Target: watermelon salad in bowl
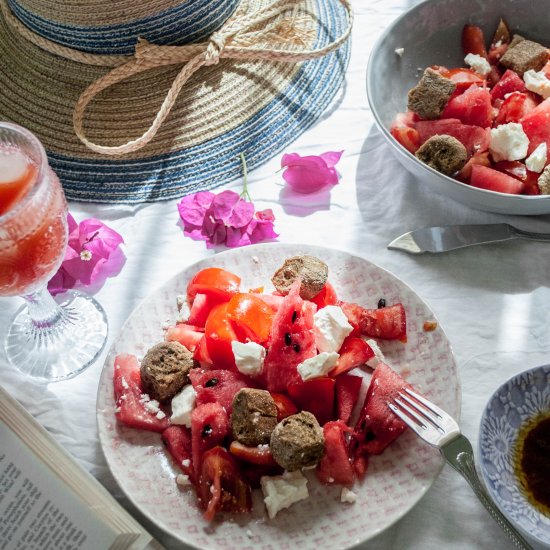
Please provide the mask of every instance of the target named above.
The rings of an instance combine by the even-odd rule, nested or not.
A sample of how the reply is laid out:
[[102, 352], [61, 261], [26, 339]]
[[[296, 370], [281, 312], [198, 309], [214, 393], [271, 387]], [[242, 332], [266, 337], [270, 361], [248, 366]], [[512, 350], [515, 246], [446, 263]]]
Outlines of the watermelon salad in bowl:
[[543, 3], [520, 0], [516, 3], [435, 0], [418, 4], [393, 23], [385, 32], [371, 52], [367, 77], [369, 102], [377, 123], [397, 154], [398, 160], [421, 180], [423, 185], [474, 208], [506, 214], [550, 214], [550, 174], [548, 148], [550, 144], [550, 71], [549, 54], [550, 20], [537, 16], [537, 4], [544, 11]]
[[275, 548], [298, 545], [313, 549], [329, 536], [333, 548], [347, 548], [375, 535], [402, 516], [424, 493], [443, 466], [439, 454], [419, 443], [387, 406], [388, 399], [410, 385], [459, 416], [460, 392], [456, 368], [448, 341], [428, 307], [403, 282], [366, 260], [335, 250], [274, 243], [226, 252], [192, 266], [164, 285], [133, 312], [111, 350], [101, 378], [97, 404], [100, 441], [112, 473], [133, 503], [160, 527], [182, 542], [198, 548], [244, 548], [260, 541]]

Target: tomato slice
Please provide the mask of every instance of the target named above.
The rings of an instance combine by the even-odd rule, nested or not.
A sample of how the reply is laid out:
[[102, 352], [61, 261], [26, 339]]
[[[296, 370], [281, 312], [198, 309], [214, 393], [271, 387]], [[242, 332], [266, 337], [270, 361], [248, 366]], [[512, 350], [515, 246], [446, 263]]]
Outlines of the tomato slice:
[[180, 323], [170, 327], [166, 330], [165, 339], [167, 341], [176, 341], [185, 346], [188, 350], [193, 352], [196, 348], [203, 336], [202, 328], [186, 324], [187, 323]]
[[464, 56], [470, 53], [479, 55], [487, 59], [487, 54], [483, 32], [480, 27], [472, 25], [465, 25], [462, 32], [462, 45]]
[[404, 147], [410, 152], [414, 154], [420, 146], [420, 140], [417, 129], [407, 127], [401, 128], [393, 127], [390, 131], [391, 135]]
[[344, 341], [339, 351], [340, 356], [334, 368], [329, 372], [329, 376], [334, 377], [347, 372], [352, 369], [364, 364], [375, 355], [374, 352], [368, 343], [361, 338], [352, 336], [348, 336]]
[[414, 125], [418, 118], [416, 114], [412, 112], [408, 112], [406, 113], [398, 113], [391, 125], [390, 130], [391, 135], [404, 147], [410, 152], [414, 154], [421, 144], [418, 132], [415, 128]]
[[268, 445], [262, 445], [253, 447], [244, 445], [237, 440], [232, 441], [229, 449], [230, 453], [242, 460], [254, 464], [272, 466], [277, 466], [277, 464], [273, 458], [270, 449]]
[[320, 377], [296, 384], [292, 384], [288, 387], [288, 391], [291, 398], [301, 409], [312, 413], [317, 419], [321, 426], [334, 418], [334, 399], [335, 393], [334, 391], [335, 379], [326, 377]]
[[233, 294], [238, 293], [241, 280], [238, 276], [230, 272], [220, 268], [207, 268], [198, 272], [190, 281], [187, 288], [187, 299], [191, 305], [197, 293], [216, 297], [222, 300], [229, 300]]
[[441, 74], [456, 84], [456, 89], [455, 93], [461, 93], [471, 86], [472, 84], [483, 85], [485, 82], [484, 78], [470, 69], [464, 68], [454, 68], [456, 69], [451, 69], [444, 73]]
[[279, 422], [285, 418], [299, 412], [298, 408], [290, 398], [284, 394], [271, 392], [271, 396], [273, 399], [277, 408], [277, 421]]
[[206, 321], [211, 310], [216, 306], [227, 301], [228, 300], [216, 296], [199, 293], [197, 293], [193, 300], [189, 315], [188, 324], [204, 328]]
[[338, 301], [337, 297], [336, 292], [333, 286], [327, 281], [323, 288], [314, 298], [310, 300], [317, 305], [318, 310], [323, 308], [329, 305], [336, 305]]
[[206, 322], [205, 329], [205, 338], [206, 348], [212, 362], [217, 368], [226, 368], [235, 370], [236, 366], [231, 344], [232, 341], [244, 341], [244, 338], [239, 338], [228, 314], [228, 303], [224, 303], [213, 308]]
[[203, 368], [208, 368], [212, 366], [212, 361], [208, 353], [206, 342], [206, 338], [203, 333], [202, 338], [198, 342], [194, 351], [194, 360], [198, 362]]
[[490, 152], [486, 151], [481, 153], [477, 153], [472, 156], [463, 167], [456, 175], [456, 179], [463, 182], [469, 182], [471, 175], [472, 171], [472, 167], [477, 164], [485, 166], [490, 168], [491, 162], [489, 159], [489, 153]]
[[218, 511], [226, 511], [236, 513], [243, 513], [250, 512], [252, 507], [251, 492], [250, 486], [244, 480], [240, 474], [235, 461], [229, 452], [218, 446], [209, 450], [203, 455], [198, 490], [200, 504], [205, 510], [203, 517], [208, 521], [212, 521]]
[[227, 306], [227, 313], [230, 319], [243, 331], [247, 338], [255, 342], [262, 344], [266, 343], [270, 335], [274, 314], [270, 306], [264, 300], [253, 294], [241, 293], [233, 296], [230, 300]]

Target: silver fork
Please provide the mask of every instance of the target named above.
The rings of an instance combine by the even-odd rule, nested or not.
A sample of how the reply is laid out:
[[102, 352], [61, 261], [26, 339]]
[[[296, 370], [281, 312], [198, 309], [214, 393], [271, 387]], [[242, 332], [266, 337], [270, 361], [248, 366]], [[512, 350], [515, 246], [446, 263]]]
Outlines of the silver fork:
[[480, 501], [495, 520], [519, 549], [532, 550], [532, 547], [500, 511], [493, 502], [480, 481], [475, 468], [473, 450], [471, 445], [467, 438], [461, 434], [459, 426], [450, 415], [414, 391], [405, 388], [393, 402], [388, 404], [391, 410], [420, 437], [429, 444], [439, 449], [447, 462], [465, 478]]

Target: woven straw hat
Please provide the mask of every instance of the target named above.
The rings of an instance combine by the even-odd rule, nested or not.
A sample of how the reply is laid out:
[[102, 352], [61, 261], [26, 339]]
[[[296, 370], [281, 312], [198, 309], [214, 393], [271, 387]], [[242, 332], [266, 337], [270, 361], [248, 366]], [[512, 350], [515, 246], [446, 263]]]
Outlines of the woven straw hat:
[[45, 146], [51, 165], [62, 181], [67, 197], [74, 200], [119, 203], [132, 203], [173, 198], [202, 189], [212, 188], [237, 178], [241, 171], [239, 154], [243, 152], [251, 169], [278, 153], [318, 118], [340, 87], [347, 63], [352, 16], [348, 0], [65, 0], [0, 0], [0, 120], [15, 122], [34, 132]]

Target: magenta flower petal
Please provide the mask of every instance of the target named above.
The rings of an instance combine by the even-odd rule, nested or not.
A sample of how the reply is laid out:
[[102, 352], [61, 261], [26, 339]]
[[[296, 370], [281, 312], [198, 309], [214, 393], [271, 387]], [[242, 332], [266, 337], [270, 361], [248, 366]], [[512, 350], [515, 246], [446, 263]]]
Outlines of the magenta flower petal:
[[63, 292], [74, 287], [76, 283], [76, 279], [69, 275], [63, 267], [61, 267], [48, 284], [48, 289], [51, 294], [55, 295]]
[[245, 201], [244, 199], [240, 199], [235, 205], [232, 212], [225, 220], [226, 225], [239, 228], [244, 227], [248, 225], [252, 219], [254, 215], [254, 205], [250, 202]]
[[214, 197], [211, 207], [209, 210], [212, 216], [217, 220], [224, 220], [230, 216], [237, 203], [241, 200], [239, 195], [232, 191], [228, 190], [220, 193]]
[[205, 191], [204, 192], [200, 192], [184, 197], [177, 205], [180, 216], [185, 225], [201, 226], [206, 210], [210, 207], [215, 196], [212, 192]]
[[279, 236], [274, 230], [273, 222], [275, 218], [271, 209], [266, 209], [266, 210], [257, 212], [256, 217], [249, 226], [248, 232], [251, 244], [254, 244], [265, 240], [274, 239]]
[[328, 168], [333, 168], [339, 161], [344, 151], [342, 150], [343, 151], [335, 152], [326, 152], [321, 154], [320, 156], [325, 162]]
[[301, 193], [311, 193], [317, 191], [326, 185], [338, 183], [338, 175], [334, 167], [341, 157], [343, 152], [328, 152], [318, 156], [315, 155], [302, 157], [295, 153], [282, 155], [281, 166], [285, 168], [283, 174], [283, 178], [294, 191]]
[[69, 241], [61, 267], [49, 283], [48, 287], [52, 292], [56, 293], [78, 285], [83, 286], [90, 286], [98, 279], [105, 278], [115, 271], [103, 269], [114, 252], [124, 256], [118, 247], [124, 242], [122, 236], [99, 220], [92, 218], [84, 220], [78, 225], [70, 212], [67, 216], [69, 229]]
[[266, 210], [255, 213], [255, 208], [253, 203], [244, 199], [234, 191], [226, 190], [217, 194], [202, 192], [183, 198], [178, 205], [178, 210], [184, 226], [184, 235], [196, 240], [204, 240], [208, 249], [222, 244], [228, 247], [237, 247], [277, 237], [272, 226], [275, 219], [272, 210]]

